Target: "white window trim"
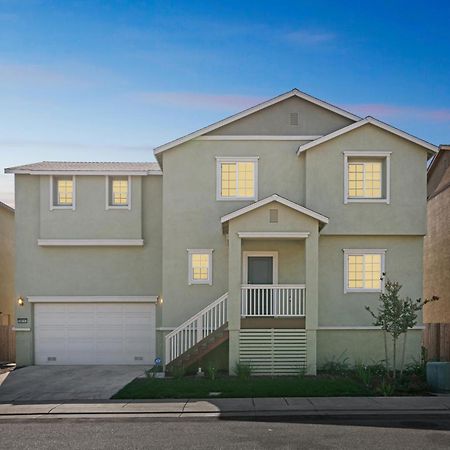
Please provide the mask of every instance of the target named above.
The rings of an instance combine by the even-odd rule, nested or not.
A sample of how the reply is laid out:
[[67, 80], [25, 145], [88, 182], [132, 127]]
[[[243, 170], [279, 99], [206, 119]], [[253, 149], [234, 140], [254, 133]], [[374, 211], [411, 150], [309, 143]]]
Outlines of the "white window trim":
[[273, 284], [276, 285], [278, 284], [278, 251], [242, 251], [243, 258], [242, 269], [242, 274], [243, 284], [248, 285], [248, 258], [253, 256], [260, 257], [273, 257]]
[[[353, 203], [381, 203], [390, 204], [390, 161], [392, 152], [380, 151], [344, 151], [344, 204]], [[384, 158], [386, 161], [385, 188], [385, 198], [348, 198], [348, 192], [349, 188], [348, 183], [348, 159], [355, 157], [365, 157]]]
[[343, 249], [344, 257], [344, 293], [363, 293], [384, 292], [384, 276], [381, 282], [381, 289], [359, 288], [348, 288], [348, 255], [358, 255], [377, 254], [381, 254], [381, 274], [385, 274], [385, 257], [386, 249]]
[[[50, 204], [49, 209], [50, 211], [55, 210], [75, 210], [76, 208], [76, 179], [75, 175], [72, 175], [73, 190], [73, 194], [72, 205], [69, 206], [65, 205], [55, 205], [54, 202], [54, 175], [50, 175], [49, 178], [50, 183], [49, 194], [50, 192], [49, 201], [50, 199], [49, 204]], [[58, 178], [58, 176], [55, 177]]]
[[110, 184], [109, 180], [112, 176], [113, 179], [115, 175], [107, 175], [105, 177], [106, 189], [105, 187], [106, 197], [106, 210], [131, 210], [131, 177], [132, 176], [128, 175], [128, 204], [126, 205], [111, 205], [109, 204], [110, 194]]
[[[212, 262], [212, 257], [213, 249], [187, 249], [188, 255], [188, 285], [212, 285], [212, 273], [213, 269]], [[193, 279], [192, 274], [192, 254], [207, 254], [209, 258], [208, 265], [208, 279], [204, 280], [197, 280]]]
[[[216, 157], [216, 201], [247, 201], [251, 200], [256, 201], [258, 200], [258, 163], [259, 157]], [[225, 162], [235, 163], [242, 162], [254, 162], [254, 196], [250, 197], [222, 197], [221, 192], [221, 164]]]

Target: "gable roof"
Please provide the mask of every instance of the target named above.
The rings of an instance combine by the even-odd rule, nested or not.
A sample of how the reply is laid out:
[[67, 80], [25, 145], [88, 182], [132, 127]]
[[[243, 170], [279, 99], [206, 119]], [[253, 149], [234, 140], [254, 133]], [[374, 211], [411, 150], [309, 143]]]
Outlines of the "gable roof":
[[331, 140], [346, 133], [350, 132], [358, 128], [367, 124], [370, 124], [403, 138], [427, 149], [432, 155], [438, 151], [438, 147], [430, 143], [405, 132], [370, 116], [367, 117], [336, 131], [305, 144], [299, 146], [297, 153], [298, 155], [307, 150], [315, 147], [323, 143]]
[[245, 207], [239, 209], [222, 217], [221, 218], [221, 223], [223, 224], [231, 220], [254, 210], [273, 202], [279, 203], [315, 219], [325, 225], [329, 222], [328, 217], [300, 205], [276, 194], [270, 196], [265, 198]]
[[82, 175], [158, 175], [162, 174], [158, 163], [138, 162], [71, 162], [49, 161], [44, 161], [36, 163], [4, 169], [6, 173], [38, 175], [63, 175], [65, 174]]
[[445, 144], [441, 144], [438, 149], [440, 150], [438, 152], [431, 161], [429, 165], [427, 170], [427, 174], [428, 178], [429, 178], [437, 165], [439, 159], [441, 158], [445, 151], [450, 151], [450, 143], [449, 145]]
[[254, 113], [269, 107], [292, 97], [297, 97], [319, 106], [356, 122], [362, 118], [342, 109], [303, 92], [295, 88], [290, 91], [247, 109], [236, 114], [191, 133], [179, 138], [157, 147], [154, 150], [154, 154], [157, 155], [169, 149], [179, 145], [203, 135], [224, 126], [241, 119]]

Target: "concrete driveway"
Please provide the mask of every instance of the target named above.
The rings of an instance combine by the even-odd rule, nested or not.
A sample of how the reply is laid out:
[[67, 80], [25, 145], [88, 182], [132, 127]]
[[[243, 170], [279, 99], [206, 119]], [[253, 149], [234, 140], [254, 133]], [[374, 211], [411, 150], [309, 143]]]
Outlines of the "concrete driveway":
[[142, 375], [147, 367], [141, 366], [30, 366], [12, 371], [0, 385], [0, 402], [24, 402], [82, 400], [93, 400], [108, 399], [124, 386], [137, 377]]

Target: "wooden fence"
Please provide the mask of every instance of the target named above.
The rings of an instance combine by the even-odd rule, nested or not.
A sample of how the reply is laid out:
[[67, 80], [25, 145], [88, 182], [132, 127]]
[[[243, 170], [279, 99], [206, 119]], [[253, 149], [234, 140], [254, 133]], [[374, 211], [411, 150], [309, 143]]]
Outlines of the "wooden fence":
[[430, 323], [425, 325], [424, 335], [423, 336], [424, 346], [427, 350], [427, 359], [430, 361], [445, 361], [450, 362], [450, 323]]
[[2, 314], [0, 317], [0, 362], [15, 362], [15, 332], [9, 315]]

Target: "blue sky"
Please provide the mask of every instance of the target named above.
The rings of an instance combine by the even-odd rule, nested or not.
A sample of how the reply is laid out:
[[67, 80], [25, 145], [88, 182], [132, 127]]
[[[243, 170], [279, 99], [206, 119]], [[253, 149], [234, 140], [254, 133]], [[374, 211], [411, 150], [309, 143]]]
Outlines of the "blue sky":
[[[448, 1], [300, 1], [138, 1], [0, 0], [0, 168], [43, 160], [153, 161], [152, 148], [294, 87], [361, 115], [372, 115], [436, 144], [450, 142], [450, 5]], [[11, 175], [0, 175], [0, 200], [13, 205], [13, 181]]]

